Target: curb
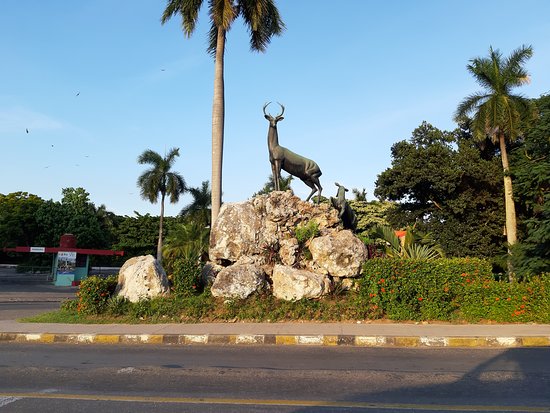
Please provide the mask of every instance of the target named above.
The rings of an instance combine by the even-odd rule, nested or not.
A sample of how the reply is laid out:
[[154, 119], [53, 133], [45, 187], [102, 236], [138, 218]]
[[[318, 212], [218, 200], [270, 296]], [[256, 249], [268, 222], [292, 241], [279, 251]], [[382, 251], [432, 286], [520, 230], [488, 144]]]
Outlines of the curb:
[[475, 337], [471, 336], [435, 337], [413, 336], [371, 336], [349, 335], [309, 335], [243, 334], [237, 335], [215, 334], [194, 335], [184, 334], [76, 334], [39, 333], [0, 333], [0, 344], [6, 342], [56, 344], [60, 343], [75, 344], [121, 344], [188, 345], [302, 345], [329, 346], [382, 347], [454, 347], [471, 348], [475, 347], [486, 348], [550, 347], [550, 337], [540, 336], [505, 337]]

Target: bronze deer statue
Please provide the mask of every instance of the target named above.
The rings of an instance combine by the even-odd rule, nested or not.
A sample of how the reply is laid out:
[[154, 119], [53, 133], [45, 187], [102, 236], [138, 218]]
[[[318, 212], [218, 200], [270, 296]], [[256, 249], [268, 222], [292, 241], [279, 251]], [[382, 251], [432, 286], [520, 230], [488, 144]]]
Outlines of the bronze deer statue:
[[264, 116], [269, 122], [268, 139], [269, 159], [272, 167], [273, 179], [275, 186], [275, 190], [280, 191], [280, 175], [281, 169], [303, 181], [312, 190], [305, 202], [310, 200], [313, 195], [318, 191], [317, 203], [319, 203], [321, 195], [322, 189], [319, 179], [322, 173], [318, 165], [313, 161], [299, 155], [280, 145], [278, 141], [277, 123], [285, 118], [283, 116], [285, 108], [280, 102], [281, 113], [274, 117], [266, 112], [266, 108], [272, 102], [268, 102], [263, 107]]

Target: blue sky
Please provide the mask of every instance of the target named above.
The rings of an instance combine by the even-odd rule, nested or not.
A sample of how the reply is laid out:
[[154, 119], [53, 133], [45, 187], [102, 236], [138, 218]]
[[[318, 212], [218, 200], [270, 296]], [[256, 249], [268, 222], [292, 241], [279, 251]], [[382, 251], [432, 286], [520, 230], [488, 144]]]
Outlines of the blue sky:
[[[550, 92], [550, 0], [464, 0], [350, 0], [339, 2], [324, 0], [279, 0], [277, 4], [287, 28], [281, 37], [274, 38], [265, 54], [250, 53], [247, 32], [239, 20], [228, 34], [225, 65], [226, 107], [223, 202], [244, 201], [263, 186], [271, 172], [266, 141], [268, 125], [261, 111], [266, 101], [278, 101], [286, 105], [285, 118], [278, 126], [280, 144], [317, 162], [323, 172], [321, 179], [325, 196], [336, 195], [335, 180], [350, 188], [367, 188], [367, 199], [373, 199], [375, 177], [391, 164], [390, 147], [397, 141], [410, 138], [411, 132], [425, 120], [441, 129], [454, 130], [453, 114], [461, 99], [480, 88], [465, 69], [470, 58], [487, 55], [490, 45], [507, 55], [522, 44], [534, 46], [534, 56], [526, 65], [533, 81], [516, 92], [532, 98]], [[149, 0], [102, 0], [80, 1], [56, 0], [3, 0], [0, 15], [0, 135], [2, 151], [0, 166], [0, 193], [26, 191], [47, 199], [60, 200], [62, 187], [84, 187], [96, 205], [105, 204], [109, 210], [122, 215], [133, 215], [133, 211], [158, 215], [160, 206], [141, 199], [135, 180], [146, 168], [135, 161], [146, 148], [162, 153], [173, 147], [180, 147], [180, 155], [174, 167], [191, 186], [198, 186], [211, 175], [211, 115], [214, 61], [205, 51], [209, 21], [204, 7], [195, 33], [189, 40], [182, 35], [179, 17], [162, 26], [159, 21], [166, 2]], [[185, 195], [177, 205], [166, 204], [167, 215], [176, 215], [191, 199]], [[297, 179], [292, 185], [297, 195], [305, 199], [310, 190]]]

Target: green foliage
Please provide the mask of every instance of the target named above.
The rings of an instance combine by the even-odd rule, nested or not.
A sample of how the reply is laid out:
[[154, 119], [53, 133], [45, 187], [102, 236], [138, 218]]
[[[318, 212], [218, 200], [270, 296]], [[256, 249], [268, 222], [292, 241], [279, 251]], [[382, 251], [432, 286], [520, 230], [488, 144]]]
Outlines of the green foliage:
[[295, 230], [295, 236], [299, 243], [303, 245], [308, 241], [318, 236], [320, 232], [319, 227], [317, 222], [311, 219], [307, 224], [303, 225], [298, 225]]
[[35, 217], [38, 210], [44, 202], [40, 197], [26, 192], [17, 192], [4, 195], [0, 193], [0, 247], [31, 246], [35, 244], [39, 231], [38, 225]]
[[363, 277], [359, 283], [359, 291], [362, 301], [369, 304], [373, 313], [380, 317], [384, 316], [394, 320], [450, 320], [454, 319], [464, 297], [464, 286], [475, 280], [480, 280], [484, 281], [492, 279], [491, 266], [489, 262], [479, 259], [460, 258], [431, 260], [398, 259], [371, 259], [366, 262], [363, 269]]
[[384, 201], [370, 201], [350, 200], [348, 203], [355, 213], [358, 221], [356, 230], [356, 234], [365, 238], [369, 238], [374, 228], [380, 225], [389, 225], [387, 218], [390, 213], [396, 206], [394, 202]]
[[514, 167], [514, 191], [518, 213], [521, 219], [519, 227], [521, 235], [521, 242], [512, 249], [512, 257], [515, 271], [519, 277], [528, 277], [550, 271], [550, 94], [535, 100], [539, 111], [539, 116], [524, 137], [523, 143], [511, 151], [511, 163]]
[[191, 203], [186, 206], [181, 210], [180, 215], [181, 216], [193, 221], [200, 223], [204, 227], [210, 226], [211, 210], [211, 191], [209, 181], [203, 181], [200, 187], [190, 187], [188, 190], [192, 196], [193, 199]]
[[189, 220], [187, 222], [175, 224], [166, 238], [165, 245], [163, 249], [163, 256], [164, 260], [163, 265], [167, 272], [175, 271], [176, 262], [182, 260], [191, 262], [201, 260], [206, 260], [208, 251], [210, 230], [209, 227], [205, 227], [203, 222], [199, 221]]
[[178, 297], [186, 297], [196, 295], [202, 290], [201, 281], [201, 271], [202, 267], [197, 256], [193, 257], [179, 258], [174, 261], [172, 275], [171, 273], [172, 289], [173, 293]]
[[393, 209], [389, 210], [386, 218], [392, 227], [403, 227], [414, 224], [418, 230], [431, 233], [436, 241], [448, 256], [464, 256], [493, 257], [503, 252], [502, 228], [504, 224], [504, 209], [502, 195], [502, 170], [497, 159], [492, 157], [489, 148], [481, 148], [466, 131], [458, 130], [451, 132], [441, 131], [424, 122], [420, 127], [414, 130], [410, 140], [398, 142], [392, 146], [392, 166], [379, 175], [376, 182], [375, 195], [383, 199], [399, 202]]
[[377, 226], [374, 231], [373, 236], [384, 241], [385, 252], [388, 257], [394, 257], [431, 260], [437, 258], [441, 258], [445, 255], [440, 246], [435, 243], [430, 234], [424, 234], [412, 227], [407, 227], [405, 236], [402, 239], [397, 236], [394, 230], [387, 226]]
[[476, 322], [487, 320], [498, 322], [527, 322], [550, 323], [550, 274], [546, 273], [524, 282], [515, 282], [497, 281], [488, 279], [484, 280], [476, 279], [466, 285], [464, 289], [464, 296], [461, 302], [459, 314], [460, 318], [470, 322]]
[[90, 276], [81, 282], [79, 289], [77, 293], [79, 302], [77, 308], [78, 313], [86, 315], [90, 315], [101, 314], [107, 308], [110, 297], [114, 294], [117, 284], [117, 276], [111, 276], [106, 278], [95, 276]]

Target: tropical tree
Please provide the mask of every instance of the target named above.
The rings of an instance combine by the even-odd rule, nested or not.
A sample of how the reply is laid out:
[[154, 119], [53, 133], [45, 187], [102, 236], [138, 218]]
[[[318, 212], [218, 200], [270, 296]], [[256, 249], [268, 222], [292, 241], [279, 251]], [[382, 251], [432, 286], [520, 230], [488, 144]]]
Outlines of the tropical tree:
[[[392, 166], [378, 175], [374, 193], [379, 199], [394, 201], [394, 208], [388, 209], [384, 217], [391, 227], [398, 228], [414, 224], [417, 230], [431, 233], [447, 255], [456, 256], [494, 257], [502, 254], [502, 228], [504, 224], [504, 210], [502, 194], [501, 167], [498, 159], [494, 157], [494, 148], [489, 142], [482, 151], [479, 144], [467, 130], [443, 131], [424, 121], [420, 126], [413, 131], [410, 139], [397, 142], [391, 148]], [[352, 200], [351, 205], [356, 208]]]
[[[513, 196], [512, 179], [506, 146], [507, 142], [514, 142], [523, 132], [524, 121], [534, 110], [530, 100], [520, 95], [512, 94], [512, 89], [528, 83], [530, 79], [523, 65], [533, 55], [532, 47], [524, 45], [513, 51], [509, 57], [504, 58], [500, 52], [490, 47], [488, 57], [473, 58], [467, 66], [468, 71], [485, 90], [469, 95], [460, 103], [455, 113], [455, 121], [461, 121], [469, 115], [473, 114], [471, 126], [474, 137], [480, 140], [488, 139], [499, 144], [503, 171], [505, 201], [506, 233], [508, 246], [513, 246], [517, 241], [517, 227], [515, 207]], [[512, 277], [512, 269], [509, 263], [509, 272]]]
[[160, 195], [160, 204], [161, 208], [160, 213], [159, 230], [159, 234], [157, 246], [157, 259], [160, 263], [162, 259], [163, 229], [164, 211], [164, 204], [166, 196], [168, 195], [171, 203], [175, 203], [179, 200], [179, 196], [185, 192], [187, 188], [184, 179], [179, 173], [171, 171], [173, 165], [177, 156], [179, 156], [179, 148], [171, 148], [168, 153], [164, 158], [157, 153], [151, 150], [145, 150], [138, 158], [138, 163], [152, 165], [137, 179], [137, 184], [140, 189], [142, 198], [148, 200], [152, 203], [156, 203]]
[[[281, 19], [274, 0], [208, 0], [209, 13], [211, 26], [209, 34], [208, 52], [215, 57], [214, 91], [213, 98], [212, 121], [212, 200], [211, 222], [214, 222], [219, 212], [222, 195], [222, 170], [225, 108], [224, 95], [224, 58], [226, 35], [235, 20], [241, 15], [250, 33], [250, 46], [253, 51], [264, 52], [271, 39], [275, 35], [280, 35], [284, 29], [284, 24]], [[166, 23], [170, 18], [178, 14], [181, 16], [184, 34], [189, 38], [196, 28], [199, 12], [204, 0], [168, 0], [167, 4], [161, 19], [162, 24]]]
[[203, 181], [200, 187], [190, 187], [188, 190], [193, 198], [192, 202], [186, 206], [181, 210], [180, 215], [185, 218], [189, 218], [194, 221], [198, 221], [204, 228], [210, 226], [211, 206], [211, 194], [209, 181]]

